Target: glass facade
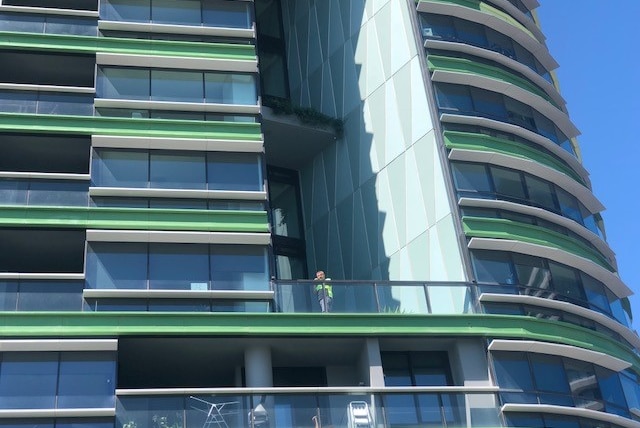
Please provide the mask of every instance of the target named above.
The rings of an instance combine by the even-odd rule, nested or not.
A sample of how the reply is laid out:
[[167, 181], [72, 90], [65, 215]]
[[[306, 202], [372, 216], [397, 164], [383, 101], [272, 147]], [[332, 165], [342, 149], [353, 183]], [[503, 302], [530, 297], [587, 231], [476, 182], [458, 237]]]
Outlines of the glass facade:
[[[515, 248], [476, 250], [464, 232], [470, 221], [494, 225], [496, 236], [518, 226], [575, 246], [606, 259], [614, 279], [616, 263], [605, 242], [602, 221], [580, 161], [577, 141], [551, 74], [554, 64], [537, 30], [530, 0], [442, 1], [157, 0], [0, 0], [0, 383], [0, 427], [44, 428], [521, 427], [629, 428], [640, 421], [639, 340], [630, 329], [627, 290], [575, 262], [578, 253], [544, 244], [556, 256], [523, 255]], [[573, 350], [585, 360], [534, 352], [547, 342]], [[527, 352], [504, 350], [537, 341]], [[310, 280], [322, 268], [333, 279]], [[500, 352], [489, 344], [501, 338]]]

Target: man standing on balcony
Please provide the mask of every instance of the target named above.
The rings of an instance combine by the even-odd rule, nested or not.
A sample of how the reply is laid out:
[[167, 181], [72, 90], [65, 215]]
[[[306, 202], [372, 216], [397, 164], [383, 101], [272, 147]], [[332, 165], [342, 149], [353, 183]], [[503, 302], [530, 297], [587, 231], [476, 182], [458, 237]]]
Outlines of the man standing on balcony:
[[321, 270], [316, 273], [315, 281], [320, 281], [320, 283], [315, 286], [315, 291], [321, 308], [321, 312], [326, 313], [331, 312], [333, 296], [332, 285], [325, 283], [331, 280], [330, 278], [326, 278], [325, 272]]

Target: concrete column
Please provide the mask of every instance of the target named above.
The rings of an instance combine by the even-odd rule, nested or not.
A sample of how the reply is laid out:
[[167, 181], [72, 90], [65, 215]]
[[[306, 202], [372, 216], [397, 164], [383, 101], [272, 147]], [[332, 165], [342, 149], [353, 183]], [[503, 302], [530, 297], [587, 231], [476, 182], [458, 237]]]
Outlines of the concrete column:
[[379, 343], [377, 338], [367, 338], [364, 344], [360, 359], [360, 370], [362, 382], [364, 386], [380, 387], [384, 387], [384, 378], [381, 360]]
[[244, 355], [245, 365], [246, 386], [258, 388], [265, 387], [273, 387], [273, 382], [271, 352], [270, 348], [267, 346], [253, 346], [247, 348]]

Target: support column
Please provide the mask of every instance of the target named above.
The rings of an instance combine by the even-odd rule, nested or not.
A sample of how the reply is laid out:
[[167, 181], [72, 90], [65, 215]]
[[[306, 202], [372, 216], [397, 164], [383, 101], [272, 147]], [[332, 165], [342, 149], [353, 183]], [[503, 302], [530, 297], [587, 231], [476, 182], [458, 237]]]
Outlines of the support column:
[[249, 387], [259, 388], [264, 387], [273, 387], [273, 382], [271, 352], [270, 348], [267, 346], [253, 346], [246, 349], [244, 357], [245, 363], [245, 368], [246, 386]]

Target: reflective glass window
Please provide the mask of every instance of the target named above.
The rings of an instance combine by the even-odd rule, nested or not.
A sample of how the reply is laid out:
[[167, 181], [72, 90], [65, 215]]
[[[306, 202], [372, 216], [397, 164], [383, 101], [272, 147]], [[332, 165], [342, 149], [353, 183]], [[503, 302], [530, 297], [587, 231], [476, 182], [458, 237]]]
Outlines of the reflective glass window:
[[73, 352], [71, 353], [61, 353], [57, 407], [62, 408], [111, 408], [115, 406], [115, 355], [106, 353], [88, 352]]
[[436, 85], [436, 94], [439, 108], [443, 109], [464, 112], [470, 112], [474, 111], [472, 100], [468, 89], [466, 86], [446, 84]]
[[511, 38], [492, 29], [488, 28], [486, 33], [489, 46], [490, 49], [500, 53], [513, 59], [515, 59], [515, 53], [513, 49], [513, 44]]
[[453, 23], [457, 34], [458, 39], [466, 43], [478, 46], [485, 46], [488, 44], [484, 26], [470, 21], [459, 19], [455, 19]]
[[244, 290], [269, 290], [268, 263], [266, 249], [262, 247], [248, 246], [211, 246], [211, 277], [213, 289]]
[[573, 299], [584, 300], [584, 298], [581, 285], [574, 269], [568, 267], [551, 261], [549, 261], [549, 265], [555, 290], [565, 296]]
[[181, 153], [158, 151], [152, 151], [150, 155], [150, 187], [155, 188], [201, 189], [206, 188], [206, 171], [205, 154], [201, 152], [186, 153], [186, 152]]
[[149, 156], [147, 152], [127, 151], [121, 150], [115, 151], [98, 150], [94, 151], [92, 167], [92, 178], [94, 185], [106, 187], [147, 187], [149, 174]]
[[250, 3], [242, 2], [216, 1], [206, 0], [203, 3], [203, 23], [205, 26], [238, 28], [251, 28], [253, 24], [249, 7]]
[[556, 188], [556, 193], [558, 200], [561, 212], [563, 216], [570, 218], [574, 220], [580, 224], [582, 224], [582, 215], [581, 215], [579, 203], [576, 198], [567, 192], [559, 188]]
[[262, 175], [262, 171], [257, 154], [247, 154], [215, 152], [207, 154], [207, 172], [209, 189], [214, 190], [241, 190], [256, 191], [263, 190]]
[[152, 289], [205, 290], [209, 289], [209, 267], [208, 246], [203, 244], [149, 244], [149, 287]]
[[533, 131], [537, 131], [535, 124], [531, 107], [509, 97], [504, 97], [506, 107], [508, 116], [510, 122], [517, 125]]
[[457, 163], [452, 164], [455, 184], [458, 191], [492, 192], [492, 189], [488, 173], [484, 165], [479, 164]]
[[555, 142], [559, 141], [556, 131], [556, 126], [551, 120], [539, 113], [534, 109], [533, 111], [533, 115], [538, 134], [540, 134]]
[[151, 17], [151, 0], [138, 0], [134, 1], [128, 0], [103, 0], [101, 3], [101, 19], [117, 21], [123, 21], [146, 22], [150, 21]]
[[21, 281], [19, 290], [17, 311], [80, 311], [82, 308], [82, 292], [83, 286], [82, 282], [34, 281]]
[[511, 389], [515, 389], [523, 391], [529, 391], [533, 390], [533, 382], [528, 361], [525, 354], [520, 352], [494, 352], [493, 355], [494, 366], [498, 384], [500, 388]]
[[65, 34], [76, 35], [97, 36], [97, 21], [94, 19], [85, 19], [77, 17], [48, 16], [46, 19], [46, 23], [45, 32], [52, 34]]
[[627, 408], [627, 404], [622, 387], [619, 374], [603, 367], [595, 366], [594, 368], [598, 379], [598, 383], [603, 399], [620, 407]]
[[205, 85], [206, 103], [255, 105], [257, 101], [257, 92], [255, 80], [252, 75], [213, 73], [206, 73], [204, 77], [205, 79]]
[[152, 21], [156, 23], [171, 24], [194, 25], [200, 25], [201, 21], [201, 2], [198, 0], [182, 0], [178, 1], [172, 0], [152, 0]]
[[427, 14], [421, 14], [422, 19], [423, 37], [428, 38], [441, 38], [447, 40], [453, 40], [456, 36], [456, 32], [453, 26], [451, 17], [445, 15]]
[[[149, 70], [130, 68], [120, 68], [102, 67], [98, 69], [96, 93], [97, 98], [145, 100], [150, 98], [150, 88], [149, 84], [150, 74]], [[127, 3], [132, 3], [128, 0]]]
[[295, 238], [302, 238], [302, 225], [299, 216], [299, 200], [296, 186], [289, 183], [281, 183], [270, 179], [269, 186], [269, 190], [271, 210], [274, 226], [274, 233], [277, 235]]
[[53, 206], [87, 206], [88, 202], [88, 182], [82, 182], [56, 181], [42, 180], [34, 180], [29, 183], [29, 188], [28, 205]]
[[[151, 70], [151, 99], [161, 101], [202, 102], [204, 98], [203, 77], [202, 73], [175, 71]], [[177, 2], [174, 0], [169, 0], [169, 3], [174, 4], [189, 3], [184, 0]]]
[[22, 13], [0, 13], [0, 31], [13, 31], [17, 32], [40, 33], [44, 33], [44, 20], [42, 16]]
[[477, 111], [490, 118], [501, 120], [507, 119], [507, 111], [505, 107], [504, 98], [501, 94], [494, 92], [479, 89], [471, 87], [470, 89], [473, 101], [475, 111]]
[[207, 210], [207, 200], [183, 199], [171, 199], [157, 198], [153, 198], [149, 200], [149, 208], [164, 209], [194, 209]]
[[477, 281], [480, 282], [506, 284], [516, 284], [515, 276], [512, 269], [508, 254], [499, 252], [485, 251], [475, 251], [472, 253], [473, 259], [473, 264]]
[[535, 257], [514, 253], [512, 256], [518, 279], [518, 284], [539, 289], [549, 289], [551, 276], [549, 270], [546, 268], [542, 259]]
[[536, 387], [540, 391], [560, 393], [566, 394], [570, 392], [561, 358], [556, 356], [540, 354], [532, 354], [530, 357], [532, 371], [535, 379]]
[[525, 183], [530, 200], [535, 201], [536, 204], [544, 208], [552, 211], [556, 211], [557, 207], [554, 196], [553, 189], [550, 183], [530, 175], [525, 175]]
[[17, 300], [18, 282], [16, 281], [2, 281], [0, 284], [0, 311], [15, 311], [16, 309]]
[[18, 409], [39, 408], [50, 409], [55, 408], [58, 367], [58, 354], [51, 352], [7, 352], [2, 355], [2, 361], [0, 367], [0, 409]]
[[[55, 428], [114, 428], [114, 422], [108, 418], [100, 419], [96, 419], [71, 418], [67, 419], [57, 419], [56, 422]], [[47, 428], [39, 426], [36, 428]]]
[[525, 190], [522, 181], [520, 173], [512, 170], [502, 169], [504, 168], [490, 167], [491, 173], [496, 193], [505, 196], [521, 200], [526, 198]]
[[141, 243], [119, 243], [91, 242], [88, 247], [86, 261], [86, 278], [87, 288], [94, 289], [147, 289], [147, 267], [148, 263], [147, 244]]
[[29, 183], [23, 180], [9, 179], [2, 179], [0, 182], [0, 203], [4, 205], [27, 205], [27, 200]]
[[34, 93], [20, 91], [0, 91], [0, 111], [10, 113], [28, 113], [35, 114], [36, 112], [38, 94]]
[[605, 292], [603, 284], [596, 280], [590, 276], [580, 272], [580, 276], [581, 280], [587, 300], [596, 310], [607, 313], [611, 313], [611, 310], [606, 292]]
[[602, 405], [597, 400], [601, 399], [598, 383], [592, 364], [576, 360], [565, 360], [564, 364], [567, 377], [572, 394], [576, 399], [576, 406], [583, 407], [588, 406], [589, 408], [603, 410]]

